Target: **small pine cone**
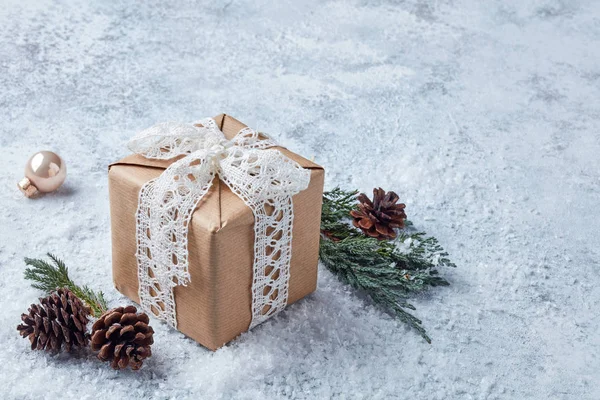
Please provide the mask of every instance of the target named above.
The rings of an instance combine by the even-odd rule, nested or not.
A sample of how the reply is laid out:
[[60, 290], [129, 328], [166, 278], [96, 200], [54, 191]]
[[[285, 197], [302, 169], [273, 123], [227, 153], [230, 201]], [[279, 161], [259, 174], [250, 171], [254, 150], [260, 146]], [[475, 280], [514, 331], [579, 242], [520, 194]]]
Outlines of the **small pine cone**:
[[91, 348], [95, 351], [99, 351], [98, 358], [103, 361], [110, 361], [113, 369], [124, 369], [129, 365], [133, 371], [141, 368], [143, 360], [151, 356], [151, 346], [153, 342], [153, 329], [148, 324], [150, 319], [146, 313], [137, 313], [136, 307], [132, 306], [114, 308], [104, 313], [93, 325], [92, 329]]
[[22, 314], [21, 318], [23, 323], [16, 327], [22, 337], [28, 337], [31, 343], [31, 349], [54, 351], [59, 351], [63, 348], [68, 352], [74, 347], [81, 348], [87, 346], [89, 338], [87, 327], [89, 313], [88, 309], [76, 295], [68, 289], [62, 288], [45, 298], [40, 298], [40, 305], [32, 304], [28, 310], [29, 314]]
[[396, 204], [399, 197], [394, 191], [386, 192], [381, 188], [373, 189], [373, 202], [362, 192], [357, 198], [360, 203], [357, 210], [352, 210], [350, 213], [353, 218], [353, 225], [361, 230], [367, 235], [381, 240], [386, 239], [394, 239], [397, 235], [394, 228], [403, 228], [407, 217], [404, 211], [405, 207], [403, 203]]

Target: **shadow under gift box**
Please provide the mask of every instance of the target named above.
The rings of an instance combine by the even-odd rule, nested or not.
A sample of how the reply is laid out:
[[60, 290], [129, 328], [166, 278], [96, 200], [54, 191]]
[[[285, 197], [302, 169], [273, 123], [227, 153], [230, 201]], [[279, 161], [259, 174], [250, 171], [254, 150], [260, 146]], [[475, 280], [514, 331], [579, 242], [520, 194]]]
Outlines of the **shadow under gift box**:
[[[216, 177], [212, 187], [199, 203], [192, 215], [188, 238], [190, 282], [185, 286], [177, 286], [174, 291], [178, 325], [177, 329], [211, 350], [217, 349], [247, 330], [251, 321], [251, 315], [254, 248], [254, 217], [251, 209], [222, 182]], [[109, 185], [112, 239], [113, 278], [116, 289], [139, 304], [136, 250], [136, 214], [140, 189], [148, 181], [157, 177], [173, 162], [181, 157], [166, 161], [147, 159], [138, 155], [131, 155], [109, 166]], [[288, 305], [313, 292], [316, 288], [324, 171], [322, 167], [284, 148], [274, 147], [311, 172], [309, 188], [293, 196], [294, 219], [288, 300]], [[213, 118], [229, 140], [246, 125], [229, 116], [222, 114]]]

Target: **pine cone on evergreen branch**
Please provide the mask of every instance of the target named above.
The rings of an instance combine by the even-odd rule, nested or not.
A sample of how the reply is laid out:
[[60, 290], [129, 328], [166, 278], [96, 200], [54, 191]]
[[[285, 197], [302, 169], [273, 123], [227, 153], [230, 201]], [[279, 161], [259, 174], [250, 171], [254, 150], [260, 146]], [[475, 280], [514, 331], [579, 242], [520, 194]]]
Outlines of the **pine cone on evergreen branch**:
[[136, 307], [132, 306], [114, 308], [104, 313], [93, 325], [91, 343], [92, 350], [99, 351], [98, 358], [103, 361], [110, 361], [113, 369], [125, 369], [129, 365], [132, 370], [138, 370], [143, 365], [143, 360], [151, 356], [151, 346], [153, 342], [153, 329], [148, 324], [150, 319], [146, 313], [137, 313]]
[[29, 338], [32, 350], [60, 351], [62, 349], [69, 351], [74, 347], [86, 347], [89, 339], [86, 326], [88, 322], [89, 310], [75, 294], [68, 289], [62, 288], [45, 298], [40, 298], [40, 305], [32, 304], [28, 310], [29, 314], [22, 314], [21, 318], [23, 323], [16, 327], [22, 337]]
[[396, 238], [397, 234], [394, 228], [403, 228], [407, 217], [404, 211], [405, 207], [404, 203], [397, 204], [399, 197], [394, 191], [386, 192], [381, 188], [375, 188], [373, 191], [373, 198], [372, 202], [363, 192], [357, 198], [359, 202], [357, 210], [350, 211], [350, 214], [353, 218], [353, 225], [361, 230], [368, 236], [382, 240]]
[[[417, 331], [430, 344], [431, 340], [420, 320], [410, 313], [416, 308], [407, 301], [412, 294], [420, 293], [432, 287], [449, 285], [448, 281], [439, 275], [438, 269], [444, 266], [456, 267], [436, 238], [418, 231], [407, 221], [401, 221], [407, 227], [399, 231], [396, 240], [378, 240], [373, 237], [362, 235], [347, 223], [346, 218], [354, 211], [369, 211], [368, 207], [357, 208], [357, 191], [349, 191], [336, 188], [324, 193], [321, 222], [321, 237], [319, 251], [320, 261], [336, 276], [343, 282], [365, 293], [378, 305]], [[354, 219], [362, 219], [364, 214], [353, 214]], [[395, 195], [388, 200], [393, 203]], [[404, 243], [401, 249], [397, 243]]]

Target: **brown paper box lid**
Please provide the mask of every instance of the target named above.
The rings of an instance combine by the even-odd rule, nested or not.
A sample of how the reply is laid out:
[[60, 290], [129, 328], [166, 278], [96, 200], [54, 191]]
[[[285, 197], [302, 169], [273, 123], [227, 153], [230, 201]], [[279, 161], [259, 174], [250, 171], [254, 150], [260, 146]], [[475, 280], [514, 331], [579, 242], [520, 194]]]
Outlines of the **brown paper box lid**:
[[[251, 210], [228, 188], [217, 179], [219, 185], [214, 185], [209, 194], [201, 200], [201, 204], [210, 209], [220, 210], [217, 213], [206, 215], [200, 220], [194, 220], [193, 223], [213, 232], [229, 227], [252, 224], [254, 223], [254, 217]], [[149, 159], [137, 154], [133, 154], [109, 165], [109, 169], [114, 166], [122, 166], [143, 167], [157, 169], [164, 169], [185, 156], [181, 156], [168, 160]], [[221, 114], [213, 118], [227, 139], [232, 139], [239, 131], [247, 126], [236, 119], [225, 114]], [[287, 157], [295, 161], [305, 169], [323, 169], [321, 166], [283, 147], [272, 147], [278, 150]], [[150, 180], [146, 174], [141, 174], [134, 169], [121, 171], [134, 181], [140, 180], [140, 185]], [[213, 195], [218, 192], [217, 196]]]

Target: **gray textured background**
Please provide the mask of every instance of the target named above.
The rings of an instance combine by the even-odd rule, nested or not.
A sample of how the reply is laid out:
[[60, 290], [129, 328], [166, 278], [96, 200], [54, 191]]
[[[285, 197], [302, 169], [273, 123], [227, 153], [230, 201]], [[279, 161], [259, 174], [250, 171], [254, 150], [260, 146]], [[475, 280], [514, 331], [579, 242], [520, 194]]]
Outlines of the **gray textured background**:
[[[237, 398], [592, 399], [600, 399], [600, 291], [599, 287], [600, 173], [600, 5], [598, 1], [480, 1], [476, 0], [404, 1], [204, 1], [167, 4], [163, 1], [3, 1], [0, 10], [0, 285], [0, 397], [7, 399], [42, 398]], [[407, 204], [409, 218], [442, 241], [459, 267], [444, 273], [453, 284], [414, 301], [434, 341], [432, 345], [366, 303], [322, 269], [318, 292], [215, 354], [156, 322], [155, 354], [140, 372], [115, 373], [86, 354], [73, 358], [30, 352], [15, 330], [21, 312], [40, 294], [22, 280], [23, 258], [53, 251], [68, 261], [74, 279], [105, 291], [113, 306], [124, 301], [111, 285], [106, 165], [127, 153], [125, 143], [132, 134], [160, 120], [186, 121], [226, 112], [253, 126], [274, 134], [283, 144], [327, 167], [327, 188], [337, 185], [369, 191], [374, 185], [396, 190]], [[70, 169], [67, 184], [56, 193], [30, 202], [14, 189], [27, 157], [37, 149], [53, 149], [63, 155]]]

